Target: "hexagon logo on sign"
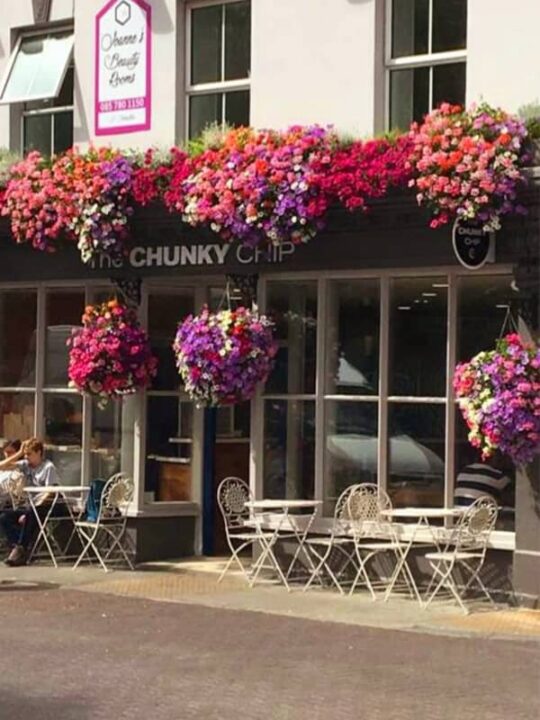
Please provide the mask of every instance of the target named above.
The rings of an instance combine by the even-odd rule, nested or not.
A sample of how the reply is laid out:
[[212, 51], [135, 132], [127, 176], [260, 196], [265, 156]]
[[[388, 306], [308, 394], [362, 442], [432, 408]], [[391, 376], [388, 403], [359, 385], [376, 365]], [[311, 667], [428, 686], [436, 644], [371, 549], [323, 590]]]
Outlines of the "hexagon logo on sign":
[[97, 13], [95, 21], [95, 135], [110, 135], [149, 130], [151, 126], [151, 7], [143, 0], [111, 0]]

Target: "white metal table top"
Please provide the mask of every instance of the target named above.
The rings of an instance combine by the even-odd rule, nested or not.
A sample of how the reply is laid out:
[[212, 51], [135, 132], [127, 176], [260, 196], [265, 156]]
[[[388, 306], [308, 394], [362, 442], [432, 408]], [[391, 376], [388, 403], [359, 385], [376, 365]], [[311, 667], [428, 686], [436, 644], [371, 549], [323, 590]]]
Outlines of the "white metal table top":
[[439, 518], [454, 517], [463, 513], [464, 509], [458, 508], [408, 507], [403, 508], [395, 508], [381, 511], [381, 515], [388, 517], [399, 518], [432, 518], [434, 519]]
[[34, 493], [38, 493], [42, 494], [47, 493], [53, 493], [57, 494], [62, 493], [76, 493], [87, 492], [90, 488], [87, 486], [62, 486], [58, 485], [40, 486], [33, 485], [24, 487], [24, 491], [30, 494]]
[[322, 504], [322, 500], [295, 500], [264, 499], [260, 500], [254, 500], [245, 502], [246, 507], [256, 510], [269, 510], [292, 509], [315, 508]]

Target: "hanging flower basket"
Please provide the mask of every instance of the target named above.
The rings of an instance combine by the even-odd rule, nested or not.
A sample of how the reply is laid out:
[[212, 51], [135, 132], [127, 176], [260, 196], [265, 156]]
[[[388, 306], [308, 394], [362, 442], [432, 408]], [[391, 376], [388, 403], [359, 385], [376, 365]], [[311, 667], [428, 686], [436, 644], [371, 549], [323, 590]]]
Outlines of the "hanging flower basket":
[[517, 334], [511, 334], [498, 341], [496, 350], [480, 352], [470, 361], [457, 366], [454, 378], [454, 386], [461, 410], [469, 429], [469, 442], [481, 451], [484, 460], [498, 450], [507, 455], [517, 464], [524, 464], [531, 461], [536, 453], [540, 452], [540, 350], [537, 346], [524, 344]]
[[258, 383], [265, 382], [272, 367], [277, 348], [273, 338], [271, 321], [266, 317], [243, 307], [213, 313], [205, 306], [199, 315], [189, 317], [179, 326], [173, 346], [179, 373], [184, 383], [186, 392], [200, 406], [215, 406], [236, 404], [248, 400], [254, 395]]
[[411, 126], [410, 137], [414, 147], [410, 160], [416, 176], [409, 184], [416, 189], [418, 203], [427, 206], [432, 214], [431, 227], [435, 228], [457, 219], [480, 221], [486, 231], [499, 230], [501, 216], [522, 210], [517, 202], [517, 189], [526, 181], [520, 167], [524, 159], [527, 131], [523, 121], [497, 108], [484, 104], [465, 110], [459, 106], [444, 103], [426, 116], [421, 124], [415, 123]]
[[81, 392], [97, 397], [99, 406], [104, 408], [111, 398], [116, 399], [128, 394], [132, 394], [149, 386], [157, 371], [157, 360], [152, 356], [149, 342], [146, 332], [141, 328], [134, 310], [121, 304], [116, 299], [96, 306], [87, 306], [82, 317], [83, 326], [74, 330], [67, 344], [70, 348], [68, 373], [71, 386], [76, 388]]

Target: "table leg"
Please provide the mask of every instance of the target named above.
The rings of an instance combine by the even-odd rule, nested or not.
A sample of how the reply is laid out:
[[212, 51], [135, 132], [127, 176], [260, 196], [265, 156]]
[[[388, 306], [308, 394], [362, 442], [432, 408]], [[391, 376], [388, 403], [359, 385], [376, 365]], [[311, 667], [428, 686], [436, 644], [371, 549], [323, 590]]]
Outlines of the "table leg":
[[[305, 524], [305, 528], [301, 531], [298, 531], [296, 524], [291, 522], [289, 514], [288, 519], [294, 536], [297, 542], [297, 547], [295, 553], [286, 573], [286, 578], [289, 579], [291, 572], [301, 553], [303, 551], [308, 561], [312, 573], [314, 572], [315, 566], [310, 555], [310, 553], [305, 550], [305, 544], [307, 537], [316, 515], [316, 508], [311, 513]], [[299, 517], [305, 518], [308, 516], [304, 515]]]
[[416, 537], [418, 530], [424, 522], [424, 518], [419, 518], [418, 522], [414, 525], [411, 537], [408, 543], [402, 547], [397, 536], [395, 541], [398, 549], [398, 554], [399, 558], [389, 584], [385, 592], [383, 600], [386, 602], [393, 590], [398, 578], [402, 571], [405, 572], [408, 579], [409, 588], [412, 589], [413, 593], [420, 605], [422, 605], [422, 600], [415, 581], [407, 562], [407, 558]]
[[30, 552], [28, 560], [29, 558], [30, 561], [37, 551], [41, 542], [45, 544], [50, 557], [55, 568], [58, 567], [57, 561], [46, 531], [47, 524], [58, 499], [58, 494], [55, 493], [46, 513], [42, 521], [33, 497], [29, 493], [29, 503], [35, 516], [38, 526], [38, 534]]

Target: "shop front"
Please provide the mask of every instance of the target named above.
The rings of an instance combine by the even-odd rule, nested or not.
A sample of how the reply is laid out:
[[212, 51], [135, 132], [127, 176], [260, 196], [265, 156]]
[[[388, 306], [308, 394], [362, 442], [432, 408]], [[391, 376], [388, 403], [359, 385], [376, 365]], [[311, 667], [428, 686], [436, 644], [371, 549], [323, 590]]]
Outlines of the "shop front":
[[[305, 246], [289, 243], [264, 251], [226, 243], [210, 232], [191, 230], [163, 212], [142, 211], [133, 219], [133, 241], [122, 263], [102, 258], [83, 266], [74, 247], [48, 255], [13, 245], [3, 224], [0, 263], [0, 428], [1, 437], [43, 436], [65, 482], [75, 484], [123, 470], [132, 473], [137, 487], [130, 515], [140, 561], [203, 552], [223, 552], [223, 539], [214, 502], [217, 483], [228, 474], [248, 478], [257, 498], [317, 498], [324, 504], [318, 528], [328, 525], [337, 496], [351, 483], [374, 482], [387, 489], [396, 506], [452, 507], [456, 473], [475, 458], [451, 388], [455, 364], [494, 344], [511, 315], [538, 322], [520, 283], [538, 260], [537, 207], [531, 193], [529, 215], [507, 222], [495, 239], [495, 254], [480, 269], [470, 270], [456, 260], [449, 229], [432, 231], [410, 197], [387, 199], [367, 217], [338, 213], [329, 217], [326, 230]], [[235, 300], [234, 292], [250, 294], [274, 321], [279, 350], [271, 377], [251, 403], [218, 409], [215, 416], [195, 406], [180, 386], [171, 346], [178, 322], [206, 303], [215, 308]], [[138, 306], [160, 368], [150, 391], [112, 403], [104, 410], [68, 386], [66, 341], [87, 304], [116, 294], [127, 294]], [[531, 538], [537, 519], [528, 501], [516, 507], [516, 489], [521, 483], [514, 477], [503, 499], [499, 522], [492, 543], [499, 568], [510, 568], [516, 548], [516, 528], [521, 522], [523, 537]], [[527, 539], [525, 550], [540, 555]]]

